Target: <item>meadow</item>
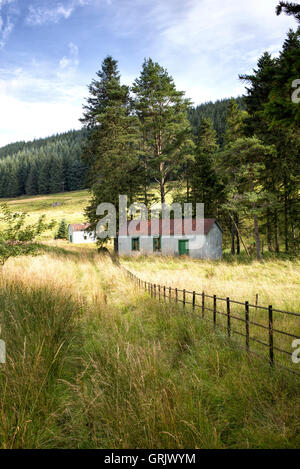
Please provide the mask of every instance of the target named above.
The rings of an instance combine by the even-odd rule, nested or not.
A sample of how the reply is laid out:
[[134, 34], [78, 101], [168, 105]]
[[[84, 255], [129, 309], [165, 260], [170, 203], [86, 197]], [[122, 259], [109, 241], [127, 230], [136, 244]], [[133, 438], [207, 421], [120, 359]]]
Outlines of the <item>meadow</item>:
[[[226, 338], [226, 334], [173, 303], [160, 303], [143, 290], [138, 290], [127, 275], [109, 255], [99, 254], [95, 246], [76, 246], [64, 241], [53, 241], [51, 233], [41, 241], [39, 255], [10, 259], [0, 272], [0, 336], [7, 344], [7, 363], [0, 366], [0, 448], [300, 448], [300, 408], [299, 377], [276, 367], [272, 369], [267, 361], [246, 353]], [[260, 305], [272, 303], [275, 307], [299, 312], [300, 259], [266, 259], [261, 263], [248, 259], [235, 260], [226, 255], [223, 261], [204, 261], [181, 258], [142, 257], [121, 259], [121, 264], [145, 280], [180, 288], [188, 288], [253, 302], [257, 293]], [[15, 208], [23, 207], [37, 216], [44, 212], [50, 220], [56, 214], [70, 222], [83, 220], [81, 210], [89, 195], [84, 191], [79, 193], [40, 197], [8, 201]], [[299, 319], [287, 325], [299, 334]], [[59, 198], [61, 206], [51, 207]]]
[[[41, 215], [45, 214], [48, 222], [55, 220], [58, 224], [63, 218], [68, 223], [84, 222], [84, 210], [88, 203], [90, 196], [87, 190], [83, 190], [79, 191], [67, 192], [55, 194], [31, 196], [24, 196], [13, 199], [8, 199], [0, 198], [0, 204], [7, 204], [12, 211], [23, 211], [29, 213], [28, 221], [32, 222], [37, 221]], [[55, 231], [57, 230], [57, 224], [56, 227], [42, 235], [42, 239], [53, 239]]]

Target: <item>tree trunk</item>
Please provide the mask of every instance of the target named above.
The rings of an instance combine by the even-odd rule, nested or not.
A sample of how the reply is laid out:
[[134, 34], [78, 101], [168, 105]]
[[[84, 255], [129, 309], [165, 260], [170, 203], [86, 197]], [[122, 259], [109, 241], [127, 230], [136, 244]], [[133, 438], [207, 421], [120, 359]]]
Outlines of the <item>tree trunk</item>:
[[239, 217], [237, 213], [235, 214], [234, 215], [235, 222], [236, 240], [236, 250], [238, 256], [240, 253], [240, 240], [238, 228], [239, 221]]
[[271, 213], [269, 209], [267, 211], [267, 236], [268, 250], [269, 252], [273, 252], [272, 239], [272, 228]]
[[285, 186], [284, 203], [284, 220], [285, 238], [285, 250], [287, 253], [289, 249], [288, 240], [288, 200], [286, 187]]
[[235, 255], [235, 234], [236, 230], [235, 227], [234, 222], [232, 219], [231, 232], [231, 254], [234, 255]]
[[259, 260], [261, 260], [261, 247], [259, 235], [258, 220], [258, 219], [257, 215], [254, 215], [254, 228], [256, 244], [257, 258]]
[[276, 253], [279, 253], [280, 249], [279, 248], [278, 225], [278, 216], [277, 209], [275, 209], [274, 214], [274, 223], [275, 241], [275, 249]]
[[190, 187], [189, 178], [187, 174], [186, 187], [186, 199], [187, 203], [189, 203], [190, 193]]

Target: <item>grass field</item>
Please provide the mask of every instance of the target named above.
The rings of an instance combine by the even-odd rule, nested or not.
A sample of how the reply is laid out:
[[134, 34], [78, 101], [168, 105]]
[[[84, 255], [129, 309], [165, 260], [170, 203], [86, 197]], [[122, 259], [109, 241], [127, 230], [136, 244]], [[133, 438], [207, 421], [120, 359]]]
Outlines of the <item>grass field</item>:
[[267, 362], [262, 362], [235, 348], [217, 331], [172, 305], [162, 305], [152, 300], [147, 293], [137, 291], [121, 270], [107, 257], [102, 257], [91, 247], [75, 247], [59, 242], [44, 247], [44, 253], [39, 256], [9, 260], [3, 270], [0, 282], [0, 321], [2, 328], [1, 336], [7, 343], [7, 365], [1, 365], [0, 384], [0, 406], [1, 410], [0, 445], [5, 448], [233, 448], [300, 447], [300, 407], [299, 378], [279, 370], [271, 371]]
[[[76, 223], [85, 221], [84, 216], [84, 210], [88, 203], [90, 196], [87, 190], [82, 190], [41, 196], [21, 197], [14, 199], [0, 199], [0, 203], [6, 203], [13, 211], [17, 211], [21, 210], [29, 214], [28, 221], [36, 221], [41, 215], [46, 214], [46, 221], [55, 220], [58, 225], [62, 218], [66, 220], [67, 224], [72, 223]], [[44, 233], [42, 239], [53, 239], [57, 226], [52, 230]], [[54, 206], [52, 205], [59, 202], [60, 206]]]
[[[300, 448], [300, 408], [299, 377], [278, 368], [272, 369], [267, 362], [238, 349], [222, 332], [174, 304], [163, 304], [154, 300], [145, 292], [137, 289], [110, 257], [98, 254], [94, 245], [76, 246], [64, 241], [53, 241], [53, 234], [48, 232], [37, 256], [10, 259], [0, 272], [0, 338], [6, 341], [8, 363], [0, 365], [0, 448]], [[260, 304], [300, 312], [300, 259], [266, 259], [261, 263], [243, 259], [239, 262], [227, 256], [224, 261], [203, 261], [186, 258], [160, 258], [154, 257], [122, 258], [122, 264], [143, 279], [180, 288], [185, 288], [253, 302], [257, 293]], [[68, 223], [83, 220], [82, 211], [88, 200], [88, 192], [82, 192], [9, 200], [10, 206], [32, 212], [31, 218], [47, 213], [47, 218], [65, 218]], [[284, 321], [275, 315], [276, 323], [300, 336], [299, 319]], [[52, 207], [52, 202], [62, 202], [60, 207]]]

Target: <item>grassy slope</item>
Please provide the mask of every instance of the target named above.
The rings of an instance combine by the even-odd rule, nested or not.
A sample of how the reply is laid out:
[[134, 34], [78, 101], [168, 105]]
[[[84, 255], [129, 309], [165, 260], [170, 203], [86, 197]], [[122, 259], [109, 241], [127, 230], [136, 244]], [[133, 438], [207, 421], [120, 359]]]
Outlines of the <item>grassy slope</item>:
[[[36, 220], [45, 213], [48, 221], [54, 219], [58, 223], [64, 218], [68, 224], [85, 221], [83, 212], [88, 203], [90, 196], [87, 190], [83, 190], [40, 196], [42, 195], [27, 197], [19, 197], [15, 199], [0, 199], [0, 203], [7, 203], [10, 208], [16, 211], [21, 210], [30, 214], [28, 220]], [[54, 233], [57, 229], [57, 227], [50, 232], [48, 232], [43, 235], [43, 239], [53, 238]], [[54, 208], [52, 204], [57, 202], [62, 204]]]
[[100, 258], [93, 249], [71, 247], [57, 242], [57, 246], [47, 247], [43, 256], [10, 260], [5, 267], [0, 283], [0, 303], [2, 336], [7, 342], [8, 362], [0, 371], [0, 404], [1, 414], [0, 441], [1, 447], [130, 448], [173, 448], [300, 447], [300, 420], [299, 379], [277, 370], [271, 372], [268, 364], [259, 362], [230, 346], [221, 334], [212, 331], [206, 324], [169, 305], [162, 306], [150, 299], [146, 293], [136, 291], [121, 271], [107, 258]]

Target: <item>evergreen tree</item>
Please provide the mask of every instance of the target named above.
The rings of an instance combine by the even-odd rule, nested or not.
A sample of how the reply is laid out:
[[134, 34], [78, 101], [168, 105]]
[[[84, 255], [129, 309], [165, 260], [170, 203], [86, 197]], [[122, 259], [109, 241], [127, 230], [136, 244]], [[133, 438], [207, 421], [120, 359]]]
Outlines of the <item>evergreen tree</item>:
[[57, 233], [55, 235], [55, 239], [67, 239], [68, 237], [68, 230], [67, 225], [65, 220], [64, 219], [60, 222]]
[[159, 184], [161, 203], [165, 202], [167, 184], [173, 172], [177, 171], [188, 159], [192, 159], [192, 149], [193, 145], [190, 126], [187, 117], [187, 113], [190, 103], [184, 96], [184, 92], [177, 91], [173, 79], [168, 74], [166, 70], [157, 63], [155, 63], [149, 58], [144, 61], [140, 77], [136, 79], [132, 88], [135, 95], [134, 100], [134, 106], [139, 120], [141, 132], [143, 136], [143, 155], [146, 163], [145, 167], [150, 174], [150, 178], [155, 180]]
[[227, 146], [223, 153], [223, 158], [232, 162], [227, 168], [228, 179], [231, 181], [231, 190], [234, 195], [223, 206], [234, 213], [242, 213], [248, 217], [253, 217], [254, 234], [258, 261], [261, 259], [261, 245], [259, 229], [259, 218], [264, 210], [264, 205], [268, 203], [269, 197], [271, 197], [267, 190], [262, 190], [262, 178], [265, 172], [265, 161], [277, 152], [275, 147], [264, 145], [260, 140], [255, 137], [250, 138], [246, 137], [238, 139], [231, 144]]
[[118, 211], [120, 194], [128, 194], [131, 202], [139, 190], [140, 182], [138, 176], [139, 161], [137, 152], [139, 136], [137, 126], [136, 117], [132, 116], [130, 112], [129, 87], [121, 84], [116, 61], [109, 56], [103, 62], [101, 70], [97, 74], [97, 79], [93, 80], [89, 88], [90, 95], [87, 99], [87, 103], [84, 107], [84, 116], [82, 120], [88, 132], [87, 140], [83, 153], [83, 159], [89, 167], [88, 176], [88, 183], [92, 193], [92, 200], [86, 210], [86, 214], [91, 224], [91, 228], [95, 228], [98, 218], [96, 214], [96, 206], [102, 202], [113, 203]]
[[196, 140], [195, 157], [194, 161], [191, 165], [190, 169], [191, 191], [191, 197], [194, 204], [201, 202], [205, 204], [205, 216], [215, 216], [219, 200], [221, 188], [215, 169], [215, 155], [219, 148], [218, 144], [216, 142], [216, 132], [213, 128], [211, 120], [207, 119], [203, 119], [200, 125], [199, 133]]
[[236, 101], [231, 99], [228, 104], [226, 119], [225, 136], [224, 140], [226, 145], [230, 144], [239, 138], [242, 138], [244, 135], [244, 123], [245, 115], [240, 109]]
[[294, 16], [299, 23], [300, 21], [300, 5], [293, 2], [289, 2], [281, 1], [280, 2], [277, 7], [276, 10], [277, 15], [280, 15], [283, 10], [285, 14], [292, 16]]

